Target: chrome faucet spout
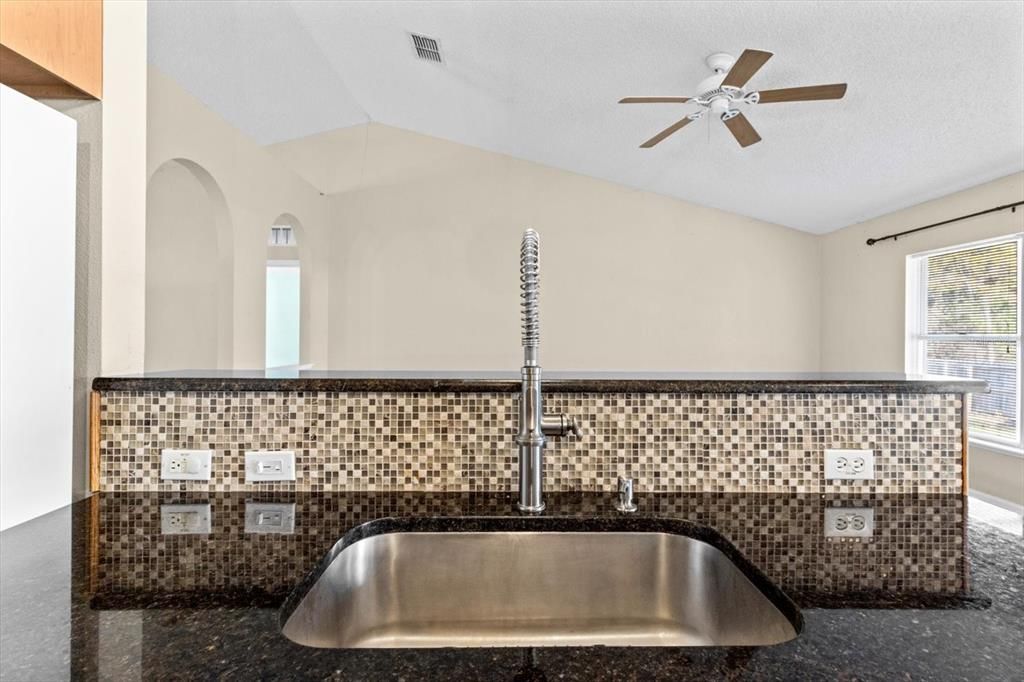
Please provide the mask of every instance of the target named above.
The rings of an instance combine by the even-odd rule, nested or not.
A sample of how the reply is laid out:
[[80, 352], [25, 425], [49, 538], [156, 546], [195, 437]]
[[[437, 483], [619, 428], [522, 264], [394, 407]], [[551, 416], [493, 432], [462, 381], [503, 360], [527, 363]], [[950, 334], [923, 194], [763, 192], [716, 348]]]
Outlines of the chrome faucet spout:
[[536, 231], [529, 229], [523, 233], [520, 252], [520, 281], [522, 313], [522, 344], [524, 352], [524, 366], [539, 366], [539, 343], [540, 339], [539, 316], [539, 236]]
[[544, 450], [548, 436], [581, 435], [576, 420], [566, 415], [545, 416], [543, 410], [542, 373], [539, 361], [540, 326], [539, 321], [539, 235], [529, 228], [523, 235], [520, 252], [520, 278], [522, 317], [522, 343], [524, 354], [519, 412], [519, 427], [516, 439], [519, 450], [519, 510], [530, 513], [539, 513], [545, 509], [542, 492]]

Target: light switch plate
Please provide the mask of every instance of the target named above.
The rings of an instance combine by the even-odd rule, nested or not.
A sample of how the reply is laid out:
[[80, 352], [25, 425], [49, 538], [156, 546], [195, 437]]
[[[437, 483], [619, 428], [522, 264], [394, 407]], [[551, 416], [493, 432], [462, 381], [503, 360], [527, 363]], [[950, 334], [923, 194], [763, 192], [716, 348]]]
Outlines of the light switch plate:
[[212, 471], [211, 461], [212, 457], [212, 450], [180, 449], [168, 449], [161, 449], [161, 472], [160, 476], [162, 480], [201, 480], [206, 481], [210, 480]]
[[165, 535], [190, 534], [209, 534], [211, 530], [211, 504], [205, 504], [172, 504], [160, 506], [161, 520], [161, 533]]
[[871, 480], [875, 479], [874, 468], [874, 451], [869, 449], [825, 449], [825, 462], [824, 479], [829, 480]]
[[254, 483], [271, 481], [295, 481], [295, 457], [293, 451], [279, 450], [281, 451], [246, 451], [245, 459], [246, 483]]
[[247, 502], [245, 514], [245, 532], [259, 534], [294, 534], [295, 512], [295, 503], [277, 503]]
[[874, 525], [874, 510], [866, 507], [825, 507], [824, 533], [825, 537], [852, 538], [869, 538], [873, 535]]

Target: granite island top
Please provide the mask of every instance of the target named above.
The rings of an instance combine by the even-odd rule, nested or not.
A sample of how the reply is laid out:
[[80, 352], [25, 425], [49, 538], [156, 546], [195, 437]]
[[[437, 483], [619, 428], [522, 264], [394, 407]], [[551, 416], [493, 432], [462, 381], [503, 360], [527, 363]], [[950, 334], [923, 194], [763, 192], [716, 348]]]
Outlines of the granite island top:
[[[366, 521], [385, 518], [445, 519], [470, 516], [524, 523], [505, 493], [391, 493], [282, 494], [266, 493], [103, 493], [0, 534], [2, 613], [0, 679], [13, 681], [74, 679], [377, 680], [711, 680], [715, 679], [826, 680], [1009, 680], [1018, 676], [1024, 661], [1024, 562], [1021, 534], [967, 519], [964, 499], [958, 496], [850, 496], [738, 494], [640, 495], [638, 517], [682, 519], [714, 527], [800, 607], [804, 629], [794, 641], [766, 647], [652, 648], [606, 647], [455, 649], [311, 649], [294, 643], [280, 634], [280, 608], [345, 534]], [[591, 493], [550, 494], [545, 518], [572, 518], [600, 529], [615, 516], [611, 495]], [[823, 538], [822, 517], [827, 506], [874, 508], [876, 533], [870, 542], [844, 542]], [[212, 509], [210, 534], [162, 535], [161, 505], [209, 503]], [[283, 504], [295, 514], [293, 534], [246, 533], [245, 517], [253, 504]]]
[[[988, 392], [985, 381], [941, 376], [883, 372], [841, 373], [819, 372], [760, 373], [756, 372], [583, 372], [545, 371], [543, 376], [545, 391], [568, 393], [873, 393], [896, 394]], [[92, 386], [95, 391], [326, 391], [349, 392], [518, 392], [521, 386], [519, 371], [273, 370], [182, 370], [95, 378]]]

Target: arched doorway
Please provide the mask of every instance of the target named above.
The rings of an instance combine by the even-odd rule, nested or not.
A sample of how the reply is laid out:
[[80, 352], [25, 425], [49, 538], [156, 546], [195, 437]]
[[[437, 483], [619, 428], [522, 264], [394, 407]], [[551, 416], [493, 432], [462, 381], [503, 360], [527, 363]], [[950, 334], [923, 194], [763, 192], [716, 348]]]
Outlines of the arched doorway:
[[226, 201], [218, 184], [204, 168], [187, 159], [173, 159], [159, 166], [150, 179], [147, 188], [145, 370], [230, 368], [232, 355], [232, 234]]

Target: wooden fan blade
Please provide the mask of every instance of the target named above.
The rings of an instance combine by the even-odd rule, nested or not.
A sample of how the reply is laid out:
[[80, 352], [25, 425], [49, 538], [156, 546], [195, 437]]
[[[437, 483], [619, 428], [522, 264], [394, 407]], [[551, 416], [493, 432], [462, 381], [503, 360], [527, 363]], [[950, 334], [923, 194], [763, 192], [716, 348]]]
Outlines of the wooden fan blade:
[[684, 118], [674, 124], [640, 145], [641, 148], [649, 148], [659, 143], [691, 122], [690, 118]]
[[739, 143], [741, 147], [746, 147], [758, 142], [762, 139], [742, 113], [723, 122]]
[[629, 103], [687, 103], [692, 98], [684, 97], [627, 97], [618, 101], [623, 104]]
[[847, 88], [847, 83], [821, 85], [760, 91], [760, 98], [759, 103], [768, 103], [825, 100], [840, 99], [845, 95]]
[[773, 56], [772, 53], [763, 51], [746, 49], [732, 67], [721, 85], [739, 88], [743, 87], [754, 74]]

